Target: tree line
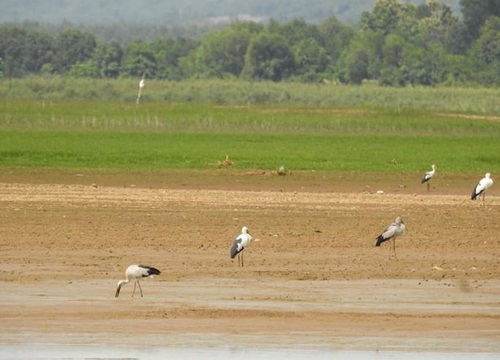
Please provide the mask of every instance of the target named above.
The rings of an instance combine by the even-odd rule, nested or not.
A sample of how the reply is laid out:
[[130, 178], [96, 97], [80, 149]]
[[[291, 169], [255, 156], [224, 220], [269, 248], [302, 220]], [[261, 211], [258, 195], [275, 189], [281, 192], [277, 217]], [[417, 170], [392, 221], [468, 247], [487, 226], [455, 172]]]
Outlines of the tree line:
[[194, 78], [234, 78], [250, 80], [318, 82], [335, 81], [351, 84], [360, 84], [365, 81], [373, 81], [385, 86], [460, 84], [500, 85], [500, 0], [460, 0], [462, 18], [455, 16], [449, 6], [436, 0], [429, 0], [419, 5], [393, 0], [378, 0], [371, 11], [363, 12], [357, 25], [346, 25], [333, 16], [317, 24], [311, 24], [297, 18], [287, 22], [270, 21], [266, 24], [251, 22], [234, 22], [224, 28], [212, 30], [199, 39], [184, 37], [162, 37], [149, 41], [134, 41], [124, 44], [99, 38], [90, 31], [79, 28], [67, 28], [54, 34], [17, 24], [0, 24], [0, 76], [7, 78], [24, 77], [34, 75], [52, 76], [57, 75], [98, 78], [141, 77], [179, 81]]

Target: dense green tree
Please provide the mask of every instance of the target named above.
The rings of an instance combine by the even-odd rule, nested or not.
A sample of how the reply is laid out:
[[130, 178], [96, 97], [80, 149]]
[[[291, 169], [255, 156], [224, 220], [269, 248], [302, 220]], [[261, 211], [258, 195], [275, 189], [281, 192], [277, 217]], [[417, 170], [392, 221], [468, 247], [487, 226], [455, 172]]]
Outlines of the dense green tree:
[[370, 61], [369, 57], [368, 52], [358, 48], [353, 51], [348, 52], [344, 60], [344, 65], [340, 73], [340, 77], [341, 81], [348, 83], [357, 85], [361, 84], [364, 80], [369, 79], [369, 67]]
[[464, 23], [470, 33], [474, 39], [479, 37], [481, 33], [481, 29], [483, 25], [489, 17], [494, 16], [500, 16], [500, 0], [460, 0], [460, 5]]
[[0, 26], [0, 57], [3, 61], [3, 72], [6, 77], [19, 77], [31, 74], [35, 74], [40, 71], [43, 65], [51, 62], [53, 55], [51, 38], [47, 34], [36, 31], [15, 27]]
[[56, 71], [60, 73], [64, 73], [74, 65], [80, 63], [84, 63], [91, 59], [97, 44], [95, 36], [89, 32], [76, 29], [66, 29], [57, 34], [53, 43], [54, 53], [53, 64]]
[[452, 32], [455, 26], [459, 21], [457, 17], [453, 15], [450, 7], [436, 0], [429, 0], [416, 8], [417, 22], [418, 32], [422, 41], [427, 44], [438, 44], [444, 46], [449, 42], [450, 32]]
[[16, 28], [12, 28], [5, 26], [0, 26], [0, 58], [2, 61], [2, 69], [4, 76], [9, 77], [24, 76], [24, 72], [19, 61], [22, 55], [22, 51], [19, 44], [23, 43], [27, 33], [24, 30]]
[[149, 78], [155, 78], [157, 74], [157, 62], [155, 58], [155, 55], [151, 47], [148, 43], [138, 41], [129, 44], [125, 47], [124, 52], [121, 75], [128, 77], [140, 77], [145, 75]]
[[252, 39], [249, 45], [245, 58], [245, 66], [243, 70], [244, 76], [250, 79], [256, 79], [278, 81], [288, 78], [294, 71], [295, 65], [293, 53], [285, 38], [279, 35], [263, 32]]
[[332, 59], [326, 51], [324, 44], [329, 44], [335, 59], [337, 58], [341, 50], [337, 45], [343, 44], [340, 38], [340, 34], [334, 34], [331, 38], [327, 35], [321, 32], [319, 26], [308, 24], [303, 19], [294, 19], [288, 22], [282, 23], [272, 20], [268, 26], [269, 33], [276, 34], [282, 37], [291, 48], [294, 54], [295, 64], [294, 68], [290, 69], [290, 73], [298, 77], [304, 81], [317, 81], [324, 77], [330, 63], [332, 63]]
[[369, 30], [382, 33], [385, 35], [395, 32], [404, 16], [402, 15], [405, 11], [405, 5], [399, 0], [377, 0], [373, 9], [372, 12], [362, 12], [360, 23], [363, 30]]
[[151, 48], [154, 54], [157, 65], [157, 78], [172, 80], [182, 80], [188, 75], [181, 63], [181, 59], [190, 53], [195, 51], [198, 45], [197, 41], [181, 38], [176, 39], [160, 39], [156, 40], [151, 43]]
[[445, 42], [443, 45], [447, 51], [453, 54], [457, 54], [464, 55], [466, 54], [473, 40], [471, 35], [463, 22], [459, 20], [459, 22], [451, 24], [447, 31]]
[[404, 57], [406, 48], [410, 45], [401, 36], [394, 34], [389, 34], [386, 38], [383, 50], [384, 56], [380, 79], [380, 83], [384, 85], [400, 86], [405, 85], [408, 81], [408, 68]]
[[355, 30], [351, 27], [343, 24], [335, 17], [329, 17], [318, 25], [318, 29], [320, 37], [319, 43], [329, 57], [330, 65], [335, 66], [343, 50], [348, 46], [355, 34]]
[[363, 80], [371, 80], [378, 79], [381, 71], [384, 53], [383, 52], [385, 37], [381, 33], [369, 30], [357, 33], [349, 45], [342, 53], [337, 66], [337, 73], [340, 81], [347, 83], [357, 84], [361, 84]]
[[25, 71], [31, 74], [35, 74], [39, 72], [43, 65], [51, 63], [54, 57], [54, 53], [52, 45], [52, 38], [48, 34], [35, 31], [28, 31], [24, 45], [24, 58], [23, 64]]
[[295, 63], [296, 65], [295, 74], [300, 75], [303, 80], [318, 80], [317, 77], [322, 75], [326, 71], [329, 61], [328, 56], [325, 49], [320, 46], [314, 39], [309, 39], [307, 40], [303, 40], [296, 44], [293, 48], [295, 56]]
[[89, 60], [90, 61], [82, 62], [73, 65], [70, 69], [67, 70], [66, 74], [70, 76], [70, 77], [81, 78], [96, 78], [100, 77], [99, 74], [98, 70], [93, 61]]
[[458, 55], [446, 54], [444, 61], [445, 70], [444, 77], [442, 82], [447, 85], [464, 84], [472, 83], [476, 81], [476, 76], [477, 70], [475, 65], [473, 61], [469, 57], [462, 55]]
[[417, 12], [418, 22], [417, 22], [419, 38], [423, 45], [433, 46], [433, 44], [437, 44], [441, 46], [447, 51], [454, 54], [465, 54], [472, 41], [472, 39], [465, 25], [452, 12], [450, 7], [436, 0], [429, 0], [417, 7]]
[[500, 62], [500, 17], [490, 17], [486, 22], [482, 29], [480, 37], [478, 38], [473, 47], [471, 53], [474, 57], [483, 61], [487, 64], [490, 65], [494, 63]]
[[477, 67], [481, 70], [477, 72], [483, 83], [500, 85], [500, 17], [490, 17], [486, 22], [482, 28], [481, 34], [474, 44], [470, 52], [471, 57], [476, 61]]
[[241, 23], [239, 24], [234, 24], [225, 29], [219, 31], [215, 31], [205, 36], [202, 40], [197, 52], [199, 67], [204, 74], [221, 78], [228, 74], [239, 78], [244, 66], [245, 57], [250, 41], [254, 34], [262, 30], [264, 28], [248, 24]]
[[117, 43], [113, 43], [99, 42], [96, 47], [94, 52], [92, 56], [92, 62], [95, 68], [95, 72], [97, 77], [108, 78], [116, 78], [120, 75], [122, 56], [123, 58], [123, 51], [121, 47]]

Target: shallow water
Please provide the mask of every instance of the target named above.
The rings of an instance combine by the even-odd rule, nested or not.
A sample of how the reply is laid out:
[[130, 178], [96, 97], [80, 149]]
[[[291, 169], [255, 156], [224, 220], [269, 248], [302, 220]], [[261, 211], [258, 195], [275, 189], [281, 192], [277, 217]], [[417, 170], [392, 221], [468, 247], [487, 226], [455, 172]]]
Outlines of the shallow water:
[[376, 351], [346, 351], [324, 350], [251, 349], [235, 348], [201, 348], [197, 349], [181, 348], [148, 347], [73, 346], [47, 345], [22, 345], [0, 346], [0, 359], [7, 360], [77, 360], [82, 359], [103, 360], [108, 359], [121, 360], [180, 359], [184, 360], [191, 359], [217, 360], [276, 359], [298, 360], [307, 359], [320, 359], [353, 360], [402, 359], [408, 360], [431, 359], [441, 360], [500, 359], [500, 353], [423, 352], [398, 352]]

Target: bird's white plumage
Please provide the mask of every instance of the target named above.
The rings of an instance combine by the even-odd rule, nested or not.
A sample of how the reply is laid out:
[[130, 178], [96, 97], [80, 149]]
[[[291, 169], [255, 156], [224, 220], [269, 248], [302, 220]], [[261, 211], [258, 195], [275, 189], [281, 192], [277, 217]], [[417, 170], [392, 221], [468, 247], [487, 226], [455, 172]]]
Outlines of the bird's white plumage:
[[118, 282], [116, 291], [115, 293], [115, 297], [118, 297], [120, 293], [121, 287], [126, 284], [133, 280], [134, 280], [134, 290], [132, 296], [134, 296], [136, 287], [137, 285], [140, 288], [141, 298], [143, 295], [142, 289], [140, 285], [139, 280], [143, 278], [150, 277], [161, 274], [160, 270], [153, 267], [141, 265], [134, 265], [127, 266], [125, 273], [125, 279]]
[[494, 181], [493, 180], [490, 173], [486, 173], [484, 178], [482, 178], [473, 190], [472, 194], [471, 195], [471, 200], [476, 200], [482, 193], [483, 195], [483, 200], [484, 202], [484, 197], [486, 190], [487, 190], [492, 186]]
[[241, 230], [241, 234], [238, 235], [233, 241], [233, 243], [230, 252], [231, 259], [234, 259], [237, 255], [238, 257], [238, 261], [241, 266], [243, 266], [243, 262], [242, 255], [241, 253], [241, 263], [240, 260], [240, 254], [245, 248], [245, 247], [249, 245], [252, 240], [252, 236], [251, 236], [247, 227], [243, 226]]
[[235, 238], [234, 243], [237, 247], [237, 251], [240, 252], [251, 242], [252, 238], [250, 234], [248, 232], [248, 228], [243, 226], [241, 234], [239, 235]]
[[406, 227], [401, 217], [399, 215], [392, 224], [390, 224], [376, 239], [376, 246], [380, 246], [383, 242], [391, 240], [393, 241], [393, 245], [392, 249], [396, 258], [395, 246], [395, 242], [396, 238], [406, 232]]
[[401, 235], [406, 231], [406, 227], [403, 222], [401, 218], [402, 217], [397, 217], [396, 220], [387, 227], [380, 236], [384, 242], [385, 241], [386, 241]]
[[146, 267], [137, 265], [131, 265], [127, 268], [125, 273], [127, 278], [132, 279], [139, 279], [143, 277], [148, 277], [149, 275], [148, 271], [150, 267]]
[[432, 164], [432, 170], [426, 172], [423, 177], [422, 179], [422, 183], [424, 183], [430, 181], [433, 176], [435, 175], [436, 171], [436, 165], [434, 164]]

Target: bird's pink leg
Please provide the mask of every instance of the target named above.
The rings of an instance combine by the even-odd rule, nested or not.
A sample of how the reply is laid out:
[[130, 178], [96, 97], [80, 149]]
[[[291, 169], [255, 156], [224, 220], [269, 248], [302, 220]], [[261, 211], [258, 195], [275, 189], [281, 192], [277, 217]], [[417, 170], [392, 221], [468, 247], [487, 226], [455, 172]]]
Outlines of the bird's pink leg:
[[241, 266], [244, 267], [244, 261], [243, 258], [244, 260], [243, 255], [245, 253], [241, 252]]
[[138, 286], [140, 290], [141, 296], [142, 298], [143, 296], [143, 294], [141, 286], [139, 281], [137, 281]]
[[133, 290], [132, 297], [134, 297], [136, 289], [137, 284], [137, 280], [135, 281], [134, 282], [134, 289]]

